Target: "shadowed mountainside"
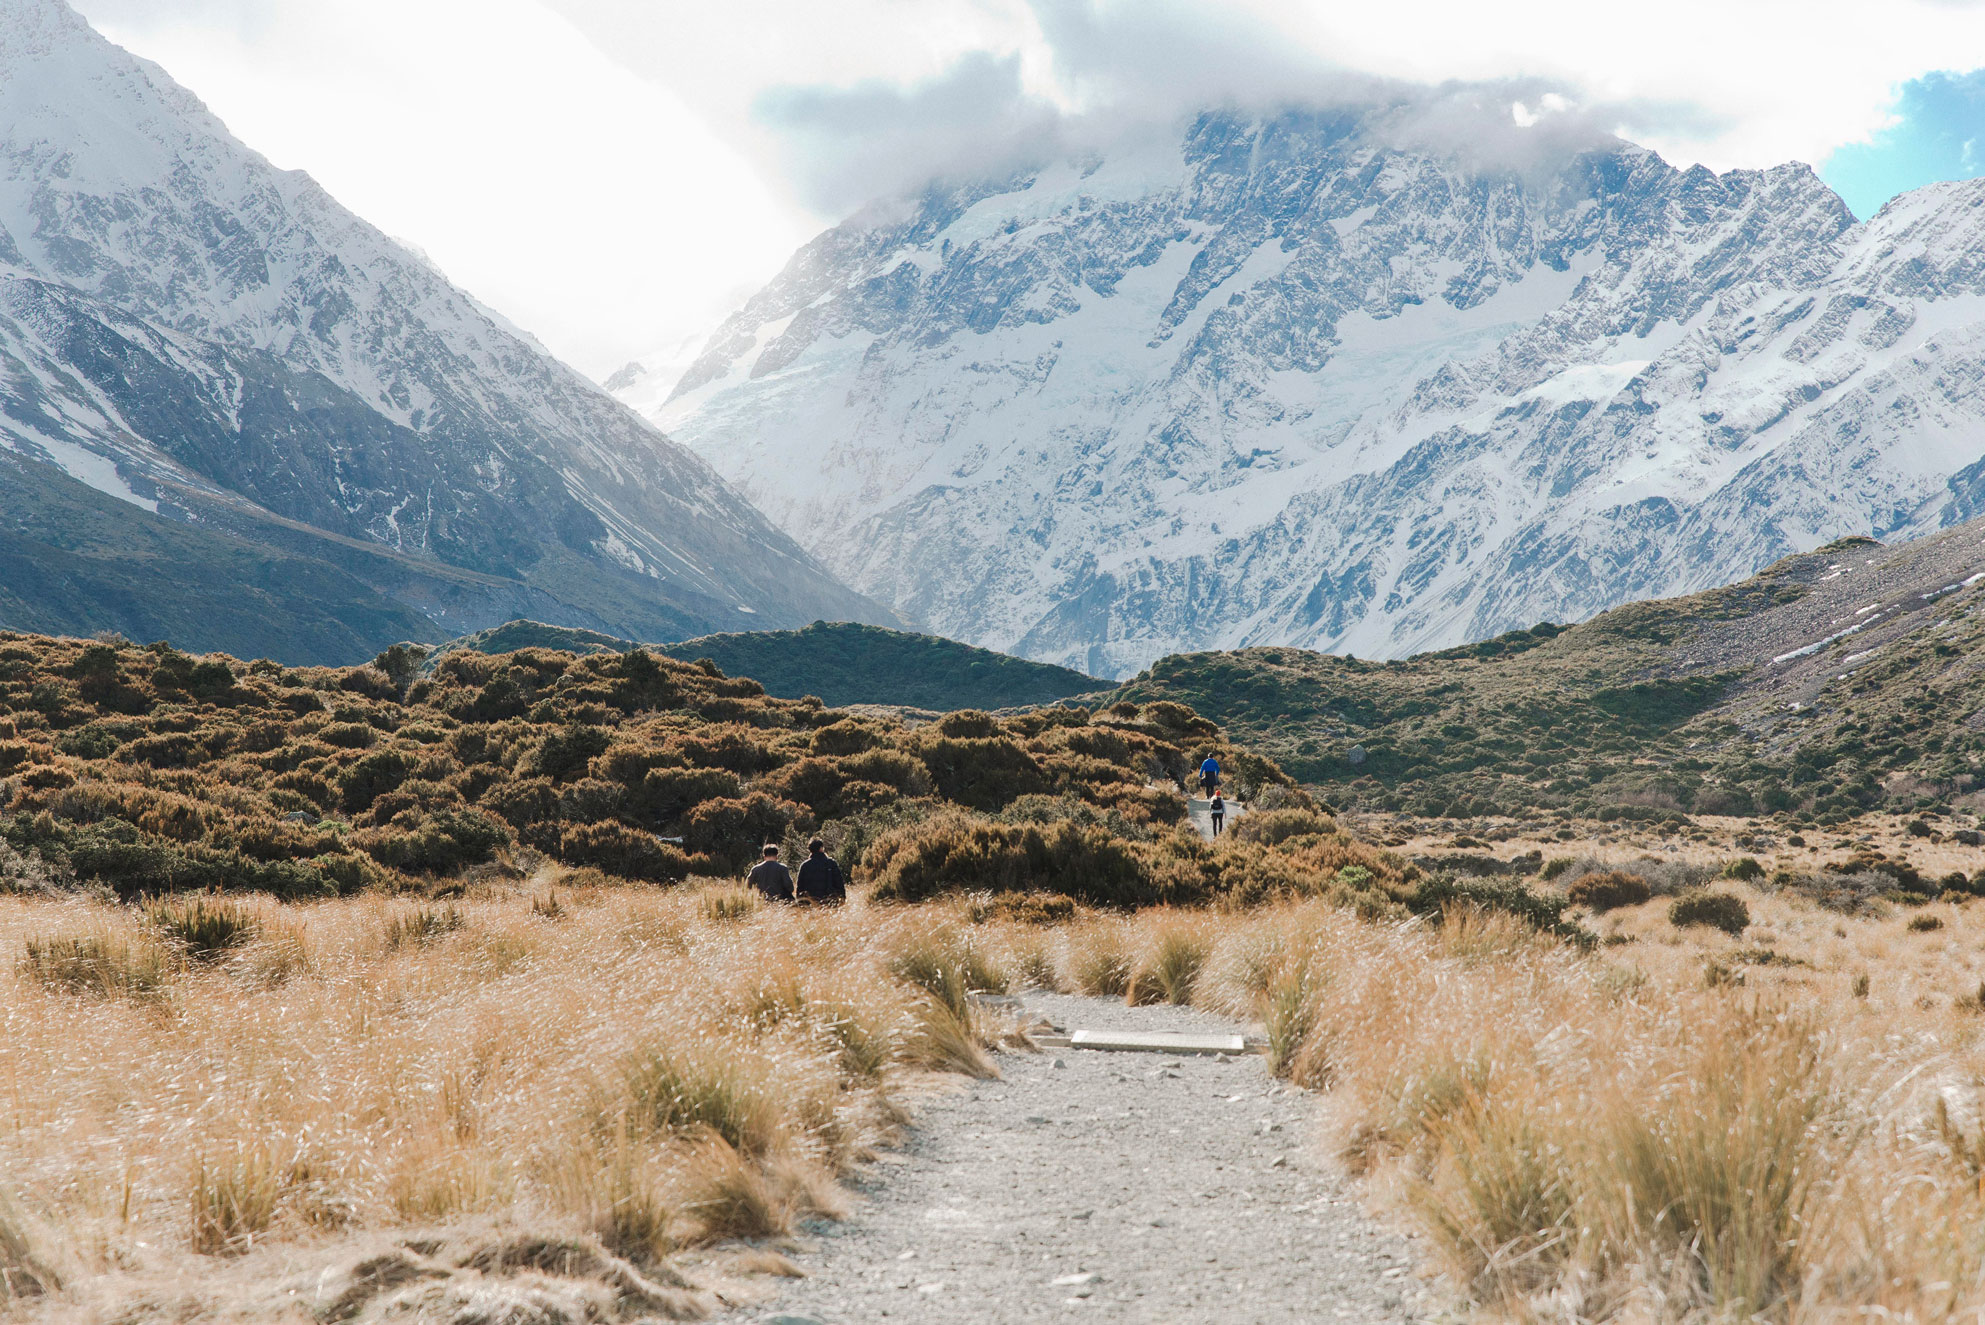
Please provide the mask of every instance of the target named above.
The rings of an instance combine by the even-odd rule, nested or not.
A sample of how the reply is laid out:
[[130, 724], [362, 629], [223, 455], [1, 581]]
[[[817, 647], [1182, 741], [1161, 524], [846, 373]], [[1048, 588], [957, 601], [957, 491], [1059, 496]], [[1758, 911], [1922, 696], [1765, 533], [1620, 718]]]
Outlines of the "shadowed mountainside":
[[[709, 635], [653, 648], [657, 652], [686, 662], [709, 658], [728, 674], [750, 676], [774, 696], [794, 699], [813, 694], [829, 705], [885, 705], [945, 712], [966, 708], [994, 710], [1043, 704], [1105, 690], [1107, 683], [1071, 670], [1017, 658], [940, 637], [845, 622], [816, 622], [802, 629]], [[626, 651], [636, 645], [607, 635], [527, 621], [515, 621], [444, 645], [443, 653], [464, 648], [494, 655], [528, 647], [565, 649], [580, 653]]]

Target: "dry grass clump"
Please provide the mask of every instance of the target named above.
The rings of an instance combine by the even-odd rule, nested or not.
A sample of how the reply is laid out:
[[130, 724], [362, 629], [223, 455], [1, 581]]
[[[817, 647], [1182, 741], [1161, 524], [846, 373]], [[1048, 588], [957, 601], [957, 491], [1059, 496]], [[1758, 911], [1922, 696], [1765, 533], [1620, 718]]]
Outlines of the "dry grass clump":
[[382, 932], [382, 939], [386, 950], [393, 951], [411, 945], [427, 945], [462, 928], [466, 923], [463, 913], [453, 905], [437, 907], [423, 906], [397, 911], [388, 918]]
[[1132, 970], [1125, 988], [1125, 1000], [1133, 1005], [1162, 1002], [1177, 1005], [1190, 1004], [1196, 983], [1210, 956], [1213, 945], [1206, 923], [1198, 918], [1178, 917], [1157, 921], [1145, 926], [1152, 930], [1148, 948]]
[[49, 990], [100, 997], [156, 998], [166, 990], [176, 970], [172, 955], [148, 936], [116, 923], [97, 920], [80, 933], [28, 937], [23, 944], [19, 970]]
[[[257, 901], [222, 930], [248, 935], [217, 959], [188, 961], [166, 932], [212, 933], [191, 904], [146, 916], [103, 904], [0, 897], [0, 1058], [9, 1108], [0, 1161], [26, 1219], [0, 1211], [0, 1278], [11, 1295], [60, 1299], [51, 1318], [118, 1317], [122, 1303], [161, 1294], [250, 1318], [287, 1309], [253, 1295], [295, 1273], [287, 1267], [391, 1231], [425, 1248], [465, 1221], [580, 1243], [683, 1295], [663, 1315], [709, 1309], [711, 1299], [666, 1282], [672, 1250], [734, 1237], [783, 1237], [801, 1220], [839, 1215], [838, 1179], [899, 1134], [905, 1117], [893, 1094], [905, 1073], [933, 1069], [992, 1075], [999, 1030], [969, 996], [1004, 972], [1004, 934], [950, 914], [766, 908], [746, 924], [707, 916], [700, 892], [575, 887], [559, 878], [560, 920], [542, 919], [543, 879], [442, 904], [364, 898], [296, 905]], [[349, 1286], [365, 1302], [401, 1301], [430, 1313], [524, 1270], [476, 1267], [420, 1250], [379, 1284]], [[614, 1305], [601, 1321], [639, 1316]]]
[[0, 1308], [40, 1297], [63, 1287], [61, 1277], [37, 1258], [25, 1227], [15, 1210], [4, 1199], [0, 1199]]
[[1130, 936], [1121, 922], [1101, 921], [1070, 933], [1068, 967], [1070, 982], [1076, 991], [1094, 996], [1111, 997], [1123, 995], [1128, 988], [1133, 968], [1133, 958]]
[[204, 896], [155, 900], [144, 907], [145, 920], [193, 962], [219, 962], [260, 937], [260, 922], [250, 908], [239, 902]]
[[[1829, 1319], [1872, 1312], [1896, 1319], [1967, 1319], [1985, 1305], [1985, 1246], [1974, 1235], [1985, 1218], [1985, 1041], [1976, 1030], [1982, 912], [1953, 906], [1936, 941], [1903, 947], [1894, 921], [1841, 917], [1797, 895], [1775, 894], [1744, 903], [1768, 945], [1736, 950], [1718, 927], [1673, 928], [1651, 907], [1611, 913], [1620, 937], [1637, 940], [1632, 967], [1546, 936], [1508, 912], [1449, 908], [1441, 922], [1368, 923], [1315, 901], [1224, 919], [1190, 993], [1192, 1003], [1263, 1022], [1275, 1072], [1326, 1094], [1341, 1152], [1399, 1214], [1418, 1225], [1454, 1279], [1499, 1314], [1521, 1319], [1652, 1321]], [[1115, 926], [1072, 927], [1068, 966], [1080, 969], [1087, 939], [1102, 953], [1155, 950], [1178, 918], [1155, 912]], [[1882, 965], [1882, 991], [1872, 992], [1864, 967]], [[1703, 980], [1706, 964], [1734, 977], [1718, 986]]]
[[700, 890], [698, 894], [701, 912], [705, 919], [715, 923], [735, 922], [748, 919], [757, 913], [764, 901], [763, 897], [756, 889], [744, 884], [727, 883], [710, 886]]

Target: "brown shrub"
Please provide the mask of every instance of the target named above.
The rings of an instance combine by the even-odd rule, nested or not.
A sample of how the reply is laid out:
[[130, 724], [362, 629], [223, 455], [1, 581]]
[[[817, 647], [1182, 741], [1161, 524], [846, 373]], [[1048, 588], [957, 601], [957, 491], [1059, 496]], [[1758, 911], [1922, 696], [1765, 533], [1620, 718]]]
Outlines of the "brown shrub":
[[781, 842], [792, 826], [812, 823], [806, 807], [759, 792], [744, 797], [704, 801], [686, 814], [682, 823], [685, 850], [706, 854], [724, 863], [726, 870], [740, 870], [757, 857], [763, 844]]
[[1567, 890], [1567, 898], [1571, 905], [1584, 907], [1596, 913], [1644, 903], [1652, 897], [1652, 888], [1646, 879], [1631, 873], [1614, 871], [1583, 875], [1574, 881]]
[[879, 900], [920, 901], [953, 891], [1057, 892], [1098, 906], [1137, 906], [1165, 900], [1146, 865], [1131, 846], [1097, 826], [1065, 821], [1047, 825], [1011, 825], [953, 811], [883, 835], [866, 851], [861, 864], [874, 883], [873, 896]]
[[593, 866], [622, 878], [654, 882], [678, 882], [689, 876], [689, 858], [681, 849], [658, 840], [655, 835], [611, 820], [565, 827], [559, 841], [559, 857], [569, 864]]
[[1236, 843], [1256, 842], [1266, 846], [1274, 846], [1298, 836], [1332, 834], [1336, 829], [1335, 822], [1327, 816], [1309, 809], [1278, 809], [1269, 811], [1252, 813], [1235, 820], [1228, 834], [1229, 840]]

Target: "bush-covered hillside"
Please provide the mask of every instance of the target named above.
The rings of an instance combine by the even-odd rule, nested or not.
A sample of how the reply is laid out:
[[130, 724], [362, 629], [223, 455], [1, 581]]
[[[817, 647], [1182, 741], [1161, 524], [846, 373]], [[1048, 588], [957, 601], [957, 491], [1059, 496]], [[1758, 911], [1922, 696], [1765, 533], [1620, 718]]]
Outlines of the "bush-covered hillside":
[[661, 647], [660, 651], [686, 662], [708, 657], [729, 673], [754, 677], [772, 694], [792, 698], [814, 694], [830, 705], [884, 704], [939, 711], [967, 708], [998, 709], [1038, 705], [1109, 689], [1109, 684], [1072, 670], [1018, 658], [948, 639], [853, 623], [816, 622], [804, 629], [711, 635]]
[[[1107, 690], [1109, 684], [1071, 670], [1026, 660], [948, 639], [853, 623], [816, 622], [804, 629], [716, 634], [676, 643], [647, 646], [654, 652], [688, 662], [709, 658], [728, 674], [753, 677], [772, 695], [787, 698], [817, 696], [829, 705], [887, 705], [944, 712], [968, 708], [992, 710], [1039, 705]], [[640, 646], [588, 631], [517, 621], [444, 645], [445, 650], [468, 649], [497, 654], [527, 647], [563, 649], [577, 652], [624, 651]]]
[[[1056, 707], [1002, 719], [964, 710], [919, 727], [765, 695], [758, 683], [641, 651], [583, 656], [530, 649], [499, 656], [457, 651], [423, 673], [417, 653], [395, 647], [366, 667], [297, 669], [148, 647], [0, 634], [0, 887], [72, 880], [130, 895], [188, 889], [261, 889], [291, 897], [347, 893], [370, 884], [434, 887], [520, 849], [629, 879], [658, 882], [743, 872], [766, 840], [795, 844], [819, 830], [878, 897], [914, 900], [957, 889], [1059, 893], [1099, 905], [1242, 900], [1325, 891], [1381, 908], [1402, 901], [1412, 873], [1343, 835], [1270, 763], [1226, 742], [1212, 725], [1175, 703], [1121, 704], [1102, 712]], [[1285, 808], [1210, 846], [1185, 825], [1179, 782], [1207, 751], [1218, 753], [1242, 792]]]
[[[1168, 700], [1191, 706], [1340, 804], [1450, 818], [1547, 809], [1601, 819], [1678, 817], [1686, 813], [1773, 814], [1837, 823], [1871, 808], [1946, 808], [1976, 791], [1985, 761], [1985, 734], [1974, 720], [1985, 708], [1985, 599], [1955, 572], [1929, 565], [1929, 591], [1883, 569], [1909, 555], [1928, 559], [1936, 547], [1883, 549], [1867, 540], [1851, 540], [1780, 564], [1746, 582], [1691, 597], [1628, 605], [1571, 629], [1550, 625], [1403, 661], [1375, 662], [1275, 647], [1168, 657], [1118, 692], [1132, 701]], [[1850, 560], [1864, 573], [1860, 582], [1840, 578]], [[1819, 608], [1823, 595], [1858, 606]]]

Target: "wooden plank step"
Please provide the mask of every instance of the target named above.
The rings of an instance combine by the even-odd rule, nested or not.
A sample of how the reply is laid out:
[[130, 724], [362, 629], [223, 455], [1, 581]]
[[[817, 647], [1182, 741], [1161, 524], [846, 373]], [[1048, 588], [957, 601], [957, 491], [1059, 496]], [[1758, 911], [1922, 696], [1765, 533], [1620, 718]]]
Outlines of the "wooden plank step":
[[1152, 1031], [1110, 1031], [1078, 1029], [1070, 1036], [1070, 1047], [1116, 1052], [1138, 1052], [1213, 1055], [1218, 1054], [1239, 1055], [1250, 1051], [1243, 1036], [1235, 1034]]

